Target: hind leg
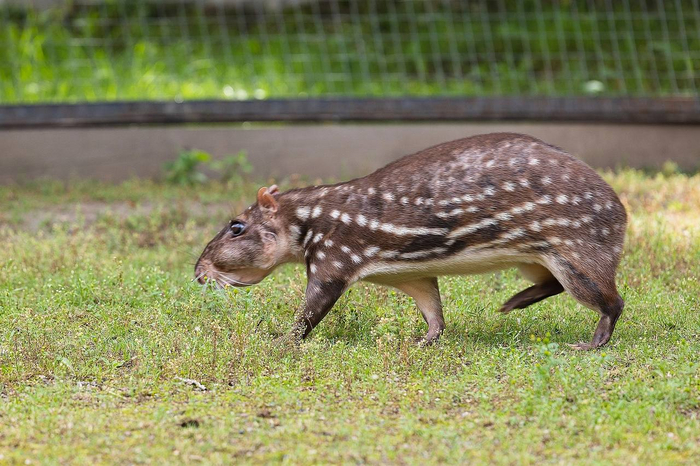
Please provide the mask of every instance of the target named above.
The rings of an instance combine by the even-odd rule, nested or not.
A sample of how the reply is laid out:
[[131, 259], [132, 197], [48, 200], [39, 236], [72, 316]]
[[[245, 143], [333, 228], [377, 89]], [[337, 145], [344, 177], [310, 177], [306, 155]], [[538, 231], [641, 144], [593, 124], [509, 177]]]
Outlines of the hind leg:
[[608, 343], [611, 337], [618, 319], [622, 313], [624, 302], [619, 295], [611, 302], [603, 305], [599, 311], [601, 315], [593, 337], [590, 343], [583, 342], [569, 346], [575, 349], [582, 350], [588, 350], [600, 347]]
[[566, 291], [582, 304], [598, 312], [600, 316], [599, 321], [591, 341], [571, 345], [574, 349], [587, 350], [598, 348], [608, 343], [614, 330], [616, 323], [623, 311], [624, 302], [617, 291], [614, 280], [614, 269], [604, 272], [600, 270], [587, 273], [566, 260], [559, 260], [554, 267], [549, 268], [563, 286]]
[[438, 340], [445, 328], [444, 320], [437, 278], [432, 277], [428, 278], [416, 279], [399, 283], [392, 283], [393, 286], [413, 298], [428, 327], [428, 333], [418, 342], [422, 345], [430, 345]]
[[535, 283], [536, 284], [518, 293], [509, 299], [498, 311], [502, 313], [508, 313], [515, 309], [523, 309], [548, 297], [556, 295], [564, 291], [564, 289], [554, 276], [547, 269], [542, 266], [534, 264], [523, 264], [518, 267], [523, 277]]

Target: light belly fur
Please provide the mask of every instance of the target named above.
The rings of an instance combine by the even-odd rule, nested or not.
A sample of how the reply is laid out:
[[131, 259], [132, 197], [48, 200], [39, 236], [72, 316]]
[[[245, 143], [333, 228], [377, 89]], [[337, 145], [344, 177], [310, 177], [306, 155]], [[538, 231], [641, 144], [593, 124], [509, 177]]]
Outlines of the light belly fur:
[[486, 251], [472, 251], [466, 250], [445, 258], [421, 261], [376, 262], [365, 267], [359, 273], [358, 280], [380, 283], [388, 283], [420, 278], [448, 275], [469, 275], [486, 273], [518, 266], [524, 264], [536, 264], [543, 265], [543, 260], [531, 253], [527, 254], [516, 250], [501, 249], [497, 251], [492, 250]]

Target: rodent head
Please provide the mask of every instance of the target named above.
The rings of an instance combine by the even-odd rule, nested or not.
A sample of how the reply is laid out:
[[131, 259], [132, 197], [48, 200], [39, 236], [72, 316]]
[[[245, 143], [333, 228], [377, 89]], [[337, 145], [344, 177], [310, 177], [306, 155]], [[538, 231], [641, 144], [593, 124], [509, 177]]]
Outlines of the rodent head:
[[220, 286], [247, 286], [258, 283], [273, 271], [275, 267], [288, 259], [289, 249], [286, 236], [282, 233], [281, 220], [277, 214], [279, 205], [274, 196], [279, 193], [278, 187], [274, 185], [269, 188], [260, 188], [256, 203], [234, 218], [208, 243], [197, 262], [195, 268], [195, 277], [202, 285], [210, 278]]

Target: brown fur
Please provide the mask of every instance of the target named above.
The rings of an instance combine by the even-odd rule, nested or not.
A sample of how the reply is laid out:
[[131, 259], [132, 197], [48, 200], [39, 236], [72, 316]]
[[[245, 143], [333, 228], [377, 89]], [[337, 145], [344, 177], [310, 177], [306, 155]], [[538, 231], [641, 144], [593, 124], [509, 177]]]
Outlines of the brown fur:
[[246, 223], [246, 233], [234, 238], [225, 227], [206, 247], [195, 270], [201, 281], [205, 273], [222, 285], [246, 285], [258, 282], [280, 264], [295, 261], [306, 262], [309, 280], [305, 308], [295, 328], [307, 335], [351, 284], [360, 279], [393, 286], [414, 297], [429, 326], [426, 342], [433, 342], [445, 328], [436, 277], [440, 275], [477, 273], [514, 266], [536, 284], [504, 303], [503, 312], [525, 307], [565, 290], [581, 303], [601, 313], [601, 320], [591, 343], [580, 348], [597, 347], [607, 342], [624, 305], [615, 288], [615, 274], [624, 241], [627, 214], [613, 190], [588, 166], [562, 150], [525, 135], [496, 132], [441, 144], [401, 159], [365, 177], [330, 186], [316, 186], [279, 193], [275, 187], [258, 191], [258, 202], [233, 220]]

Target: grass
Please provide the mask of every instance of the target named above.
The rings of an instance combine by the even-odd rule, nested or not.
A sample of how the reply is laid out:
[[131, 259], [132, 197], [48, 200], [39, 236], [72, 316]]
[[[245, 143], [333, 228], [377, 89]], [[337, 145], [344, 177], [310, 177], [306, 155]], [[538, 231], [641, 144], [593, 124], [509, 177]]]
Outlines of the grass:
[[386, 2], [367, 1], [314, 2], [280, 11], [255, 8], [204, 11], [198, 2], [147, 2], [131, 0], [80, 3], [42, 12], [0, 6], [0, 104], [21, 103], [132, 100], [232, 99], [236, 100], [337, 95], [349, 96], [516, 95], [697, 95], [700, 82], [697, 65], [700, 36], [696, 35], [698, 11], [688, 2], [594, 2], [583, 0], [556, 2], [503, 0], [498, 2], [455, 2], [433, 1]]
[[137, 180], [119, 185], [50, 182], [0, 188], [0, 455], [0, 463], [143, 463], [147, 462], [430, 463], [437, 462], [679, 464], [700, 462], [700, 175], [646, 175], [632, 170], [605, 174], [632, 214], [618, 282], [627, 305], [611, 344], [599, 352], [574, 352], [564, 344], [589, 339], [597, 317], [564, 294], [505, 317], [494, 312], [500, 303], [527, 285], [511, 271], [493, 275], [440, 280], [448, 326], [439, 345], [421, 350], [411, 343], [425, 328], [411, 300], [390, 290], [361, 284], [354, 287], [301, 347], [283, 350], [273, 340], [288, 330], [305, 284], [301, 267], [286, 267], [254, 288], [205, 293], [191, 281], [193, 259], [231, 212], [242, 209], [253, 198], [256, 183], [178, 187]]

